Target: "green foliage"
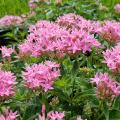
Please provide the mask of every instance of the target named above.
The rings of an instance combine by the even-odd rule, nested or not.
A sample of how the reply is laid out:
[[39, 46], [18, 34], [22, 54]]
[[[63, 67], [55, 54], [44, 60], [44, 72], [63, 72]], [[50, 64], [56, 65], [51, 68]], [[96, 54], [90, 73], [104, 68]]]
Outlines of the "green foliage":
[[[0, 62], [3, 64], [1, 69], [8, 71], [12, 71], [16, 75], [17, 79], [16, 93], [14, 97], [7, 101], [1, 103], [0, 112], [2, 112], [4, 107], [9, 106], [12, 110], [16, 110], [20, 113], [19, 120], [33, 120], [39, 116], [41, 110], [42, 104], [46, 104], [46, 112], [49, 112], [51, 110], [65, 111], [65, 120], [76, 120], [76, 116], [81, 115], [83, 119], [92, 120], [120, 120], [120, 96], [112, 100], [108, 101], [101, 100], [97, 98], [96, 94], [96, 90], [93, 84], [90, 83], [90, 79], [98, 72], [106, 72], [108, 73], [119, 81], [119, 75], [113, 74], [103, 62], [103, 56], [102, 52], [106, 49], [112, 47], [109, 43], [96, 35], [95, 38], [103, 44], [105, 48], [96, 49], [92, 49], [92, 52], [81, 53], [76, 56], [66, 56], [62, 59], [55, 59], [53, 60], [59, 63], [61, 67], [61, 76], [55, 81], [54, 85], [54, 89], [44, 94], [41, 90], [37, 91], [33, 91], [26, 89], [23, 82], [22, 73], [26, 65], [30, 65], [36, 63], [40, 63], [46, 60], [52, 60], [54, 59], [47, 56], [47, 55], [37, 58], [29, 56], [18, 59], [14, 54], [11, 61], [5, 61], [0, 57]], [[54, 0], [51, 0], [51, 2], [44, 3], [42, 2], [38, 3], [39, 7], [35, 11], [37, 16], [28, 19], [23, 25], [19, 27], [17, 26], [13, 26], [5, 29], [1, 28], [0, 33], [0, 46], [6, 45], [7, 46], [13, 46], [18, 54], [18, 49], [17, 47], [19, 43], [22, 43], [28, 34], [28, 24], [34, 23], [38, 20], [43, 19], [53, 21], [58, 17], [66, 13], [75, 13], [80, 15], [88, 19], [99, 20], [110, 19], [119, 20], [119, 15], [115, 14], [113, 7], [116, 3], [120, 2], [119, 0], [63, 0], [62, 4], [56, 5]], [[0, 12], [0, 16], [8, 14], [19, 15], [23, 13], [27, 13], [29, 10], [27, 0], [2, 0], [0, 5], [1, 9]]]
[[9, 15], [20, 15], [24, 13], [27, 13], [29, 11], [28, 4], [28, 0], [1, 0], [0, 3], [0, 16]]
[[75, 13], [80, 15], [88, 19], [99, 20], [110, 19], [114, 18], [115, 19], [119, 19], [116, 16], [116, 15], [114, 11], [114, 5], [119, 2], [116, 0], [117, 1], [111, 0], [100, 0], [102, 1], [98, 0], [83, 0], [85, 1], [81, 0], [63, 0], [62, 4], [57, 5], [56, 6], [54, 1], [45, 3], [41, 2], [40, 1], [39, 6], [36, 10], [37, 14], [33, 20], [36, 21], [34, 20], [43, 19], [52, 20], [56, 20], [56, 18], [64, 14], [69, 13]]

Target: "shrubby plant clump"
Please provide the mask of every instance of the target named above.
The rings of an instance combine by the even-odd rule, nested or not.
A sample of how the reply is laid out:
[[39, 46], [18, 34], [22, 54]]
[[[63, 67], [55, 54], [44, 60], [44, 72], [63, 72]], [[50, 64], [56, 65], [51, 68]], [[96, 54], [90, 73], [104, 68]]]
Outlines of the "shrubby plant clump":
[[[29, 0], [29, 6], [31, 11], [28, 16], [6, 16], [0, 19], [1, 35], [4, 41], [5, 37], [9, 37], [14, 40], [7, 43], [3, 41], [0, 48], [1, 53], [0, 56], [0, 120], [119, 120], [120, 118], [120, 55], [120, 25], [119, 21], [111, 20], [106, 20], [102, 21], [96, 20], [88, 20], [81, 16], [74, 13], [70, 13], [57, 17], [57, 19], [53, 21], [40, 19], [35, 23], [31, 23], [30, 20], [33, 16], [37, 16], [36, 8], [39, 8], [40, 3], [48, 4], [50, 2], [46, 0], [41, 1], [37, 0]], [[119, 6], [117, 3], [114, 8], [117, 15], [120, 13]], [[62, 5], [62, 0], [56, 0], [55, 5]]]

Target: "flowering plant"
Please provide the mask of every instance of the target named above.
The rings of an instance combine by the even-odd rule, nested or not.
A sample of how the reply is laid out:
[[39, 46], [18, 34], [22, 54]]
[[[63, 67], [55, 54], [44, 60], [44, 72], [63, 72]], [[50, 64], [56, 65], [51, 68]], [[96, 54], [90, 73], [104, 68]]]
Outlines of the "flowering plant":
[[[37, 22], [37, 17], [33, 23], [29, 22], [31, 16], [24, 18], [24, 25], [22, 22], [22, 26], [18, 26], [19, 22], [13, 21], [9, 24], [8, 29], [12, 25], [16, 25], [12, 28], [12, 35], [10, 31], [2, 35], [5, 36], [12, 36], [16, 41], [11, 43], [0, 45], [0, 120], [119, 120], [120, 118], [120, 71], [120, 32], [120, 25], [119, 21], [107, 20], [102, 21], [98, 20], [91, 20], [79, 15], [70, 12], [67, 14], [61, 15], [57, 18], [57, 14], [53, 19], [47, 18], [43, 20], [39, 19]], [[36, 12], [40, 2], [41, 5], [54, 4], [47, 0], [30, 0], [29, 4], [31, 12]], [[54, 5], [60, 8], [64, 5], [64, 1], [60, 0], [56, 0]], [[14, 30], [14, 29], [18, 30], [16, 36]], [[38, 14], [34, 15], [37, 16]]]

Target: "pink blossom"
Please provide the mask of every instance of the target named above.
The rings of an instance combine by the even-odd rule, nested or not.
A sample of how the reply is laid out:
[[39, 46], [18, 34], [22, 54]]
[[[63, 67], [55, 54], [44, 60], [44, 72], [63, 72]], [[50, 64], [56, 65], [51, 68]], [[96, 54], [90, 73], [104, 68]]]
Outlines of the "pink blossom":
[[4, 46], [1, 48], [0, 49], [2, 53], [2, 57], [5, 58], [10, 58], [12, 54], [13, 52], [14, 54], [14, 50], [12, 48], [8, 48]]
[[4, 17], [0, 19], [0, 27], [10, 27], [12, 25], [21, 25], [21, 24], [23, 21], [21, 17], [17, 16], [4, 16]]
[[0, 100], [5, 100], [14, 95], [15, 93], [15, 83], [16, 85], [15, 79], [16, 79], [14, 75], [12, 75], [14, 74], [10, 72], [0, 71]]
[[46, 108], [44, 104], [43, 103], [42, 108], [41, 115], [39, 116], [39, 120], [47, 120], [45, 119], [54, 120], [63, 120], [64, 116], [65, 116], [64, 112], [59, 112], [57, 111], [53, 112], [55, 111], [50, 111], [47, 115], [47, 119], [45, 116]]
[[45, 114], [46, 108], [44, 104], [42, 106], [42, 111], [40, 116], [39, 114], [39, 120], [47, 120], [45, 118]]
[[59, 64], [53, 63], [55, 62], [46, 61], [46, 62], [39, 64], [34, 64], [31, 66], [27, 66], [25, 70], [25, 72], [23, 72], [23, 78], [27, 87], [31, 89], [38, 89], [42, 88], [45, 92], [49, 90], [53, 89], [53, 85], [55, 80], [60, 76]]
[[[81, 116], [79, 116], [78, 115], [77, 120], [83, 120]], [[87, 120], [86, 118], [85, 120]]]
[[9, 111], [7, 110], [5, 114], [6, 115], [0, 115], [0, 120], [14, 120], [18, 117], [17, 112], [12, 112], [11, 110]]
[[66, 14], [64, 15], [59, 17], [56, 22], [61, 26], [65, 28], [70, 31], [78, 30], [82, 31], [80, 30], [84, 31], [89, 32], [93, 31], [93, 26], [91, 21], [89, 20], [87, 20], [81, 16], [77, 15], [73, 13], [68, 13], [70, 14]]
[[120, 4], [116, 4], [114, 8], [116, 13], [118, 13], [119, 15], [120, 11]]
[[111, 99], [111, 98], [119, 95], [120, 93], [120, 88], [119, 90], [120, 86], [119, 87], [120, 84], [115, 81], [109, 77], [110, 76], [106, 73], [102, 74], [104, 73], [97, 73], [94, 78], [91, 78], [92, 81], [91, 82], [96, 84], [97, 90], [96, 92], [98, 97], [101, 99]]
[[103, 27], [102, 26], [102, 22], [101, 21], [97, 21], [89, 20], [89, 22], [91, 25], [89, 28], [89, 32], [92, 33], [97, 33], [99, 28]]
[[37, 6], [37, 2], [38, 4], [39, 0], [30, 0], [29, 2], [29, 6], [31, 9], [35, 9]]
[[92, 51], [90, 50], [94, 47], [98, 48], [102, 46], [101, 45], [93, 36], [88, 34], [88, 33], [81, 31], [73, 31], [70, 35], [68, 40], [67, 38], [66, 45], [67, 43], [66, 47], [67, 45], [67, 50], [65, 50], [69, 53], [75, 54], [78, 53], [83, 52], [84, 53], [88, 51]]
[[120, 23], [118, 22], [108, 21], [106, 21], [102, 24], [104, 25], [100, 25], [102, 26], [97, 29], [97, 33], [104, 39], [108, 40], [110, 42], [119, 42], [120, 40]]
[[[62, 45], [59, 45], [60, 43], [58, 43], [60, 41], [67, 39], [67, 37], [69, 33], [65, 30], [60, 28], [57, 24], [51, 22], [45, 21], [39, 21], [35, 24], [37, 25], [32, 25], [29, 30], [30, 34], [29, 36], [28, 34], [27, 40], [26, 40], [29, 45], [30, 47], [31, 45], [31, 50], [32, 56], [39, 56], [43, 54], [49, 54], [49, 52], [53, 52], [56, 51], [57, 47], [58, 49], [58, 46], [54, 46], [56, 45], [55, 43], [57, 42], [58, 44], [59, 46], [59, 50], [61, 50], [64, 46], [62, 48]], [[60, 42], [62, 43], [64, 42]]]
[[30, 43], [29, 42], [25, 42], [23, 43], [19, 45], [18, 44], [19, 52], [19, 56], [24, 57], [25, 56], [29, 56], [31, 53], [31, 47], [32, 47]]
[[79, 116], [78, 115], [77, 120], [82, 120], [81, 116]]
[[[19, 46], [20, 50], [23, 54], [30, 53], [34, 56], [37, 57], [45, 54], [46, 55], [52, 55], [49, 53], [51, 53], [58, 57], [58, 56], [63, 57], [65, 54], [74, 55], [78, 54], [82, 52], [91, 51], [92, 48], [95, 47], [97, 48], [100, 47], [100, 43], [91, 35], [84, 31], [80, 31], [76, 30], [71, 32], [71, 33], [64, 28], [62, 28], [58, 25], [56, 23], [45, 21], [39, 21], [34, 25], [30, 26], [29, 31], [30, 33], [27, 38], [25, 42]], [[23, 47], [20, 47], [21, 46]]]
[[113, 49], [107, 49], [104, 53], [103, 51], [104, 60], [105, 58], [104, 62], [108, 64], [107, 65], [112, 71], [116, 73], [120, 73], [120, 43], [118, 44], [116, 44], [118, 45], [112, 48]]
[[47, 116], [49, 116], [47, 117], [51, 120], [63, 120], [64, 116], [65, 116], [64, 113], [65, 112], [59, 112], [57, 111], [53, 112], [55, 111], [50, 111]]

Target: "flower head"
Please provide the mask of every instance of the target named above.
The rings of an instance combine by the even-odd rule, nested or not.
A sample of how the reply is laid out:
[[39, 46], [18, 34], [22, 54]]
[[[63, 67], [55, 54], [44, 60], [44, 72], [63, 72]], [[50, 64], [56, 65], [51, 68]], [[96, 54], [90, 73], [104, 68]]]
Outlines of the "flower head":
[[[59, 112], [57, 111], [53, 112], [55, 111], [50, 111], [47, 115], [47, 119], [52, 120], [63, 120], [64, 116], [65, 116], [64, 112]], [[41, 115], [39, 115], [39, 120], [46, 120], [45, 114], [46, 110], [45, 105], [43, 103], [42, 108]]]
[[55, 111], [50, 111], [47, 115], [50, 120], [63, 120], [64, 116], [65, 116], [64, 112], [59, 112], [57, 111], [53, 112]]
[[104, 60], [105, 58], [104, 62], [108, 64], [107, 65], [112, 71], [116, 73], [120, 73], [120, 43], [118, 44], [116, 44], [118, 45], [112, 48], [113, 49], [107, 49], [104, 53], [103, 51]]
[[70, 54], [74, 54], [82, 52], [84, 53], [88, 51], [91, 51], [93, 47], [99, 48], [100, 46], [101, 48], [101, 44], [91, 35], [90, 35], [87, 33], [83, 31], [75, 31], [71, 32], [71, 33], [69, 37], [70, 38], [66, 40], [64, 45], [66, 45], [66, 52]]
[[92, 81], [91, 82], [96, 84], [97, 89], [96, 93], [97, 93], [98, 98], [103, 99], [111, 99], [111, 98], [119, 95], [120, 94], [120, 90], [119, 87], [120, 89], [119, 83], [116, 82], [111, 79], [107, 73], [102, 74], [104, 73], [97, 73], [94, 78], [91, 78]]
[[[77, 120], [83, 120], [81, 116], [79, 116], [78, 115]], [[87, 120], [86, 118], [85, 120]]]
[[110, 42], [120, 42], [120, 23], [118, 22], [108, 21], [106, 21], [102, 24], [104, 25], [100, 25], [102, 26], [97, 29], [97, 33], [103, 38]]
[[38, 5], [37, 4], [42, 0], [29, 0], [28, 6], [29, 4], [30, 9], [34, 9], [38, 7]]
[[18, 117], [17, 112], [13, 112], [10, 110], [9, 112], [8, 109], [5, 113], [5, 115], [0, 115], [0, 120], [14, 120]]
[[21, 25], [21, 24], [23, 21], [21, 17], [17, 16], [4, 16], [4, 17], [0, 19], [0, 27], [9, 27], [13, 25]]
[[75, 54], [74, 55], [78, 54], [82, 52], [91, 51], [92, 47], [96, 47], [96, 48], [100, 47], [100, 43], [91, 35], [84, 31], [79, 31], [77, 30], [70, 32], [64, 28], [62, 28], [57, 24], [52, 22], [44, 21], [39, 21], [34, 25], [30, 26], [29, 31], [30, 33], [27, 38], [25, 42], [19, 46], [20, 51], [24, 54], [29, 53], [33, 54], [31, 55], [37, 57], [43, 55], [51, 55], [50, 53], [54, 54], [54, 56], [61, 57], [62, 57], [66, 54], [71, 55]]
[[81, 16], [77, 15], [73, 13], [68, 13], [70, 14], [66, 14], [64, 15], [59, 17], [56, 22], [61, 26], [65, 28], [70, 31], [78, 30], [82, 30], [88, 32], [89, 30], [90, 32], [92, 28], [91, 21], [88, 21]]
[[1, 48], [0, 49], [1, 53], [2, 51], [2, 58], [10, 58], [12, 54], [13, 52], [14, 54], [14, 50], [12, 48], [8, 48], [4, 46]]
[[4, 100], [8, 99], [15, 94], [15, 83], [16, 85], [15, 79], [16, 79], [14, 75], [12, 74], [14, 73], [2, 71], [0, 69], [0, 100]]
[[25, 81], [26, 86], [31, 89], [36, 89], [34, 90], [42, 88], [45, 92], [54, 88], [52, 87], [54, 82], [60, 75], [59, 64], [53, 63], [55, 62], [47, 61], [46, 62], [39, 64], [34, 64], [31, 66], [26, 67], [25, 72], [23, 72], [23, 78]]
[[120, 4], [116, 4], [114, 8], [116, 13], [118, 13], [119, 15], [120, 11]]
[[25, 42], [23, 43], [18, 46], [19, 50], [19, 56], [22, 57], [29, 56], [31, 53], [31, 47], [32, 47], [30, 43], [29, 42]]

